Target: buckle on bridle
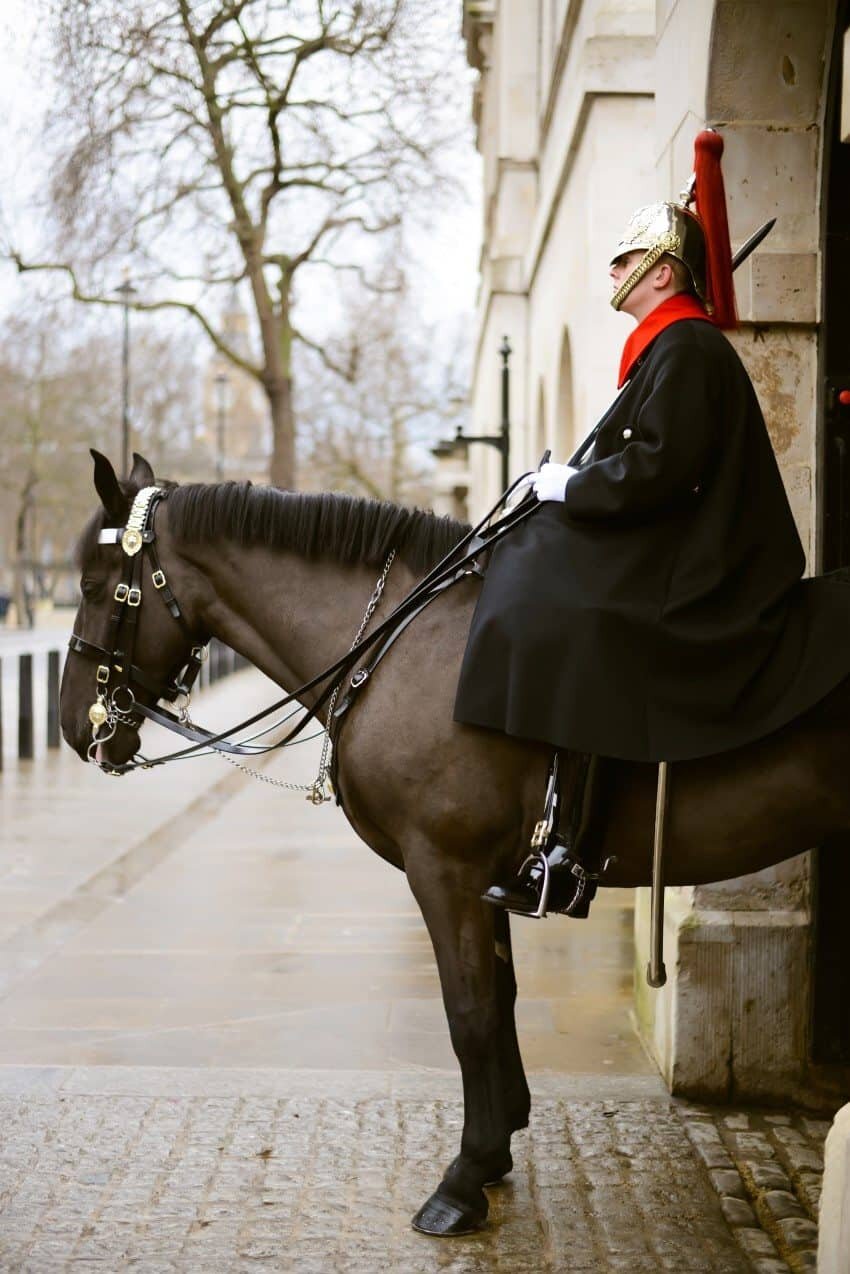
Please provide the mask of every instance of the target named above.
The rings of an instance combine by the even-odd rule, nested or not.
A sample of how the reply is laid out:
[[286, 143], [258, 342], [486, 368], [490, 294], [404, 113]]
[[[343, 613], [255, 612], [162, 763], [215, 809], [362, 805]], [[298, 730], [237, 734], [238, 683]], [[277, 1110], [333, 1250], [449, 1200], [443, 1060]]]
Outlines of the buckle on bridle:
[[166, 577], [162, 569], [158, 569], [153, 572], [151, 577], [154, 587], [161, 590], [166, 584]]
[[110, 670], [108, 666], [104, 665], [99, 665], [96, 674], [96, 683], [103, 685], [108, 682], [110, 674]]
[[140, 587], [132, 587], [128, 589], [127, 603], [129, 607], [136, 607], [140, 606], [142, 594]]
[[129, 592], [129, 587], [127, 583], [121, 582], [116, 587], [114, 594], [114, 600], [120, 603], [125, 603], [127, 600]]
[[207, 661], [209, 652], [207, 646], [193, 646], [191, 649], [190, 656], [192, 660], [199, 664], [201, 664]]

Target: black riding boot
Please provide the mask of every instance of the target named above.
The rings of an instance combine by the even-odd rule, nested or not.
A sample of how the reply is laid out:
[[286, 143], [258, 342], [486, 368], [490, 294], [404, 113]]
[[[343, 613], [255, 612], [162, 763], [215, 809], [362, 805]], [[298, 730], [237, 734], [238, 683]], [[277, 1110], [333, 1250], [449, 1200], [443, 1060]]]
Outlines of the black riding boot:
[[[547, 910], [564, 911], [576, 917], [587, 916], [590, 902], [596, 891], [596, 885], [588, 880], [578, 881], [573, 872], [580, 846], [586, 840], [597, 799], [599, 758], [588, 754], [574, 754], [574, 774], [561, 826], [543, 853], [549, 868], [550, 882]], [[485, 901], [514, 913], [533, 916], [541, 913], [540, 908], [545, 875], [545, 869], [539, 854], [526, 860], [516, 877], [507, 884], [494, 884], [481, 896]]]

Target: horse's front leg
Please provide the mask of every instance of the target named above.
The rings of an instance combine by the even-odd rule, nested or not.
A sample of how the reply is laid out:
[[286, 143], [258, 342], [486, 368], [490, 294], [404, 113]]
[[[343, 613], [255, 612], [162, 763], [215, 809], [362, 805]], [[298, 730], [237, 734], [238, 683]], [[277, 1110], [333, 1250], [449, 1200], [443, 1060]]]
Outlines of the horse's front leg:
[[507, 1118], [511, 1132], [528, 1127], [531, 1101], [529, 1090], [520, 1052], [515, 1019], [515, 1007], [517, 987], [513, 957], [509, 914], [501, 910], [493, 909], [496, 964], [496, 990], [500, 1014], [499, 1043]]
[[[497, 971], [493, 910], [479, 898], [486, 881], [468, 864], [447, 863], [434, 851], [406, 855], [407, 876], [426, 923], [434, 946], [452, 1043], [461, 1067], [464, 1097], [464, 1123], [460, 1154], [448, 1168], [438, 1188], [413, 1218], [414, 1227], [429, 1234], [448, 1236], [470, 1232], [483, 1226], [489, 1205], [482, 1187], [498, 1180], [511, 1169], [510, 1136], [523, 1112], [522, 1090], [516, 1093], [516, 1066], [510, 1066], [513, 1110], [508, 1107], [505, 1069], [504, 1022], [505, 989], [498, 986], [505, 973]], [[508, 1042], [507, 1055], [513, 1058], [513, 1047]]]

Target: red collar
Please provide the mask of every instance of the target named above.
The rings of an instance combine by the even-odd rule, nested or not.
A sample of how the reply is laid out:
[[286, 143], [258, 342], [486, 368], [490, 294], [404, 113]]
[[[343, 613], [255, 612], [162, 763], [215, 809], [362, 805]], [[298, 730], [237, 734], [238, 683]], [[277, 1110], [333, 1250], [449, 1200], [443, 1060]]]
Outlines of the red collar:
[[676, 322], [685, 319], [700, 319], [711, 322], [710, 317], [696, 297], [689, 293], [677, 293], [660, 304], [645, 317], [632, 332], [625, 342], [619, 370], [618, 389], [622, 387], [630, 377], [637, 360], [657, 336], [666, 328]]

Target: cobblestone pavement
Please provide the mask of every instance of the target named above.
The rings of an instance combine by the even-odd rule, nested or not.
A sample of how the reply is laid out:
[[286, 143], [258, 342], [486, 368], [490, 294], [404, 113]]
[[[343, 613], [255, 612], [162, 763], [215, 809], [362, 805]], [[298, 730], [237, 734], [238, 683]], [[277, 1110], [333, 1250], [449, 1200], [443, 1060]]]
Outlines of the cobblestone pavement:
[[727, 1111], [681, 1105], [688, 1134], [707, 1169], [721, 1201], [722, 1210], [740, 1245], [751, 1257], [758, 1274], [779, 1274], [789, 1269], [799, 1274], [817, 1269], [817, 1219], [823, 1169], [823, 1148], [830, 1122], [798, 1113]]
[[[630, 894], [604, 890], [589, 921], [515, 925], [520, 1039], [535, 1101], [532, 1127], [514, 1139], [515, 1172], [492, 1192], [490, 1224], [480, 1236], [442, 1242], [414, 1234], [409, 1222], [459, 1148], [461, 1093], [427, 933], [403, 878], [363, 849], [334, 806], [315, 808], [209, 761], [115, 785], [67, 754], [0, 773], [0, 1272], [22, 1274], [80, 1271], [215, 1274], [257, 1270], [299, 1274], [529, 1271], [739, 1274], [810, 1270], [823, 1124], [797, 1116], [707, 1111], [670, 1101], [630, 1024], [632, 961]], [[276, 696], [253, 674], [241, 673], [204, 694], [204, 723], [223, 726]], [[318, 761], [315, 744], [272, 762], [268, 772], [293, 780], [312, 780]]]
[[256, 1096], [153, 1097], [34, 1092], [0, 1097], [4, 1133], [0, 1172], [0, 1250], [3, 1270], [48, 1274], [54, 1271], [291, 1271], [303, 1274], [452, 1271], [612, 1271], [738, 1274], [751, 1266], [730, 1235], [699, 1159], [693, 1153], [676, 1110], [666, 1101], [538, 1099], [531, 1129], [515, 1137], [515, 1169], [507, 1184], [489, 1191], [492, 1219], [483, 1234], [458, 1240], [430, 1240], [411, 1231], [408, 1220], [457, 1149], [461, 1117], [460, 1102], [371, 1097], [362, 1099]]

